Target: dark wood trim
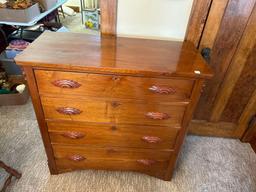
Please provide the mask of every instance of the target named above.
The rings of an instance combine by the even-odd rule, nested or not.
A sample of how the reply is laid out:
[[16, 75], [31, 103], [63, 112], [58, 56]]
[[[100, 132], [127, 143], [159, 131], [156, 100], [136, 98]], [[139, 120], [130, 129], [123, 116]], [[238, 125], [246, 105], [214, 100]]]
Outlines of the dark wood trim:
[[114, 35], [116, 35], [116, 31], [117, 13], [117, 1], [119, 0], [100, 0], [101, 18], [101, 34]]
[[252, 137], [256, 136], [256, 114], [253, 116], [252, 117], [248, 124], [248, 128], [247, 130], [241, 139], [241, 141], [245, 142], [249, 142], [254, 138]]
[[231, 138], [241, 138], [235, 134], [235, 131], [237, 127], [237, 125], [233, 123], [225, 122], [210, 122], [203, 120], [192, 120], [189, 125], [189, 131], [188, 133], [190, 134], [202, 136], [224, 137]]
[[236, 129], [236, 130], [235, 134], [241, 137], [241, 135], [243, 135], [248, 127], [248, 123], [249, 123], [251, 117], [256, 114], [256, 90], [255, 90], [252, 95], [245, 108], [241, 116], [240, 115], [238, 126], [240, 128]]
[[241, 140], [243, 142], [249, 142], [251, 146], [255, 152], [256, 154], [256, 114], [253, 116], [252, 117], [248, 124], [248, 128]]
[[211, 6], [212, 0], [194, 0], [191, 12], [187, 30], [186, 33], [185, 40], [190, 41], [197, 47], [199, 46], [201, 39], [206, 23], [209, 12]]
[[215, 40], [218, 32], [219, 31], [222, 19], [225, 12], [226, 7], [229, 0], [213, 0], [211, 4], [210, 10], [208, 16], [200, 42], [199, 47], [199, 51], [202, 51], [203, 48], [208, 48], [212, 49], [214, 45]]
[[46, 124], [42, 107], [41, 103], [35, 78], [33, 69], [30, 67], [23, 67], [24, 71], [25, 72], [28, 85], [31, 94], [32, 101], [36, 115], [39, 126], [43, 141], [45, 149], [48, 159], [48, 164], [51, 174], [58, 174], [58, 170], [57, 170], [54, 158], [53, 150], [50, 142], [50, 138], [48, 132], [47, 124]]

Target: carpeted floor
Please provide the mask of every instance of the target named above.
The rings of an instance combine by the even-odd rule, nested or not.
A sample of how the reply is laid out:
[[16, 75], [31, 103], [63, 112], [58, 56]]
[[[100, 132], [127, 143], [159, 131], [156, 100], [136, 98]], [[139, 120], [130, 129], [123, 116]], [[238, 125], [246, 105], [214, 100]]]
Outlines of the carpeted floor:
[[[128, 172], [95, 171], [91, 170], [79, 171], [53, 176], [49, 174], [45, 155], [37, 124], [31, 102], [25, 105], [19, 106], [0, 107], [0, 159], [19, 170], [23, 174], [21, 179], [13, 182], [8, 190], [14, 192], [256, 192], [256, 156], [248, 144], [242, 144], [237, 140], [191, 136], [187, 138], [177, 165], [173, 180], [170, 182], [163, 181], [143, 174]], [[0, 184], [2, 184], [6, 175], [4, 171], [0, 170]]]

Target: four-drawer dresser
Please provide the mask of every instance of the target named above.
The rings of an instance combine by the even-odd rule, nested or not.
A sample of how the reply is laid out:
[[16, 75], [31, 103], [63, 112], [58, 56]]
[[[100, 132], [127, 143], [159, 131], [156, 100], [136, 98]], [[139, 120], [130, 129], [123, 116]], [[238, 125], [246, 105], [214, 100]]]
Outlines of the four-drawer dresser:
[[191, 43], [116, 37], [112, 36], [93, 36], [82, 34], [45, 32], [22, 53], [15, 58], [16, 62], [23, 67], [25, 73], [48, 159], [48, 163], [51, 173], [55, 174], [78, 169], [96, 169], [137, 171], [166, 180], [170, 180], [180, 150], [185, 137], [188, 125], [201, 93], [204, 81], [212, 76], [211, 70]]

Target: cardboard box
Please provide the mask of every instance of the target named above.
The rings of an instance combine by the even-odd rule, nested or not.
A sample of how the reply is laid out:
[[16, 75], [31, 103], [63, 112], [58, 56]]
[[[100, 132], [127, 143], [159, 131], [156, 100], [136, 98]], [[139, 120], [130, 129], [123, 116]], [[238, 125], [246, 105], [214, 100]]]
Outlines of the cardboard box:
[[0, 21], [15, 22], [22, 22], [26, 23], [31, 21], [40, 14], [40, 12], [39, 8], [38, 3], [35, 4], [26, 9], [14, 9], [0, 8]]
[[11, 84], [25, 84], [26, 86], [25, 90], [21, 93], [4, 94], [0, 94], [0, 106], [13, 105], [22, 105], [26, 103], [28, 101], [29, 97], [29, 93], [28, 86], [27, 86], [23, 76], [19, 75], [15, 75], [13, 76], [9, 76], [9, 81], [13, 83]]
[[42, 5], [45, 10], [46, 11], [50, 9], [56, 5], [58, 1], [59, 0], [37, 0], [37, 2], [38, 2]]
[[13, 105], [21, 105], [25, 104], [28, 100], [29, 99], [29, 95], [28, 88], [26, 87], [23, 93], [7, 94], [0, 94], [0, 106]]

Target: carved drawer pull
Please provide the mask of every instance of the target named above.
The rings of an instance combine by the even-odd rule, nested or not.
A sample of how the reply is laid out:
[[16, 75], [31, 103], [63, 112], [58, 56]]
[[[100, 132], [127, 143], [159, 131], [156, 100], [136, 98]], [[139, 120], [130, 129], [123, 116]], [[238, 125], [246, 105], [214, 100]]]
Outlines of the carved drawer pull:
[[137, 161], [137, 162], [146, 166], [149, 166], [154, 164], [157, 162], [154, 160], [144, 159], [140, 159], [138, 160]]
[[80, 139], [84, 137], [85, 135], [83, 133], [77, 132], [66, 132], [61, 135], [67, 138], [74, 139]]
[[121, 105], [122, 104], [116, 101], [112, 101], [114, 102], [111, 102], [112, 107], [116, 108], [117, 107]]
[[120, 79], [120, 77], [118, 76], [113, 76], [112, 79], [114, 81], [119, 81]]
[[142, 140], [148, 143], [153, 143], [151, 144], [155, 143], [153, 144], [158, 143], [162, 140], [158, 137], [152, 136], [144, 136], [143, 135]]
[[73, 156], [69, 156], [68, 159], [74, 161], [78, 162], [81, 161], [85, 160], [86, 158], [80, 155], [71, 155]]
[[68, 88], [72, 89], [74, 88], [78, 88], [82, 85], [77, 82], [72, 80], [63, 79], [61, 80], [56, 80], [52, 82], [53, 85], [57, 87], [64, 88]]
[[146, 114], [146, 118], [147, 117], [151, 119], [158, 120], [165, 120], [170, 118], [170, 117], [167, 113], [155, 112], [149, 112]]
[[165, 95], [174, 94], [176, 93], [176, 90], [175, 89], [171, 87], [157, 86], [153, 85], [155, 86], [150, 87], [149, 90], [155, 93], [162, 94], [167, 94]]
[[82, 113], [82, 111], [78, 109], [70, 107], [60, 107], [55, 110], [61, 114], [70, 115], [77, 115]]

